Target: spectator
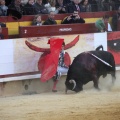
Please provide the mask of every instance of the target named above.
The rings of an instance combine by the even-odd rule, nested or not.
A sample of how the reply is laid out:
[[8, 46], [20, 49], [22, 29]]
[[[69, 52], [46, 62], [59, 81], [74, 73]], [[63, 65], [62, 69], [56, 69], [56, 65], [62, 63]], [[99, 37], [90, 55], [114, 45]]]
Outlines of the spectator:
[[50, 12], [51, 10], [51, 5], [49, 1], [47, 0], [46, 1], [44, 5], [46, 9]]
[[75, 11], [81, 12], [80, 3], [82, 0], [73, 0], [71, 3], [66, 6], [66, 9], [67, 13], [73, 13]]
[[102, 0], [96, 0], [97, 2], [97, 9], [98, 11], [102, 11]]
[[120, 7], [119, 7], [117, 12], [114, 16], [113, 14], [112, 21], [112, 27], [113, 31], [117, 31], [118, 27], [117, 29], [118, 25], [118, 20], [120, 20]]
[[4, 14], [2, 8], [0, 6], [0, 16], [4, 16]]
[[47, 0], [45, 6], [48, 10], [50, 13], [50, 11], [54, 11], [56, 14], [56, 7], [55, 9], [56, 0]]
[[22, 15], [24, 15], [24, 9], [21, 3], [21, 0], [15, 0], [12, 2], [11, 3], [8, 7], [8, 9], [10, 9], [11, 11], [11, 9], [15, 11], [17, 11]]
[[91, 4], [89, 4], [88, 0], [82, 0], [80, 7], [81, 8], [81, 12], [91, 12]]
[[7, 5], [8, 7], [9, 3], [10, 5], [13, 0], [5, 0], [6, 2], [6, 7]]
[[48, 16], [47, 20], [44, 20], [46, 21], [42, 24], [45, 25], [50, 25], [57, 24], [57, 23], [54, 19], [55, 13], [52, 11], [51, 10]]
[[102, 0], [102, 10], [105, 11], [109, 11], [109, 1], [107, 0]]
[[85, 20], [79, 16], [78, 11], [73, 11], [75, 12], [71, 15], [65, 18], [61, 23], [62, 24], [67, 24], [80, 23], [85, 23]]
[[37, 12], [37, 14], [48, 14], [48, 10], [47, 10], [42, 2], [42, 0], [36, 0], [35, 7], [35, 8]]
[[113, 0], [109, 0], [109, 10], [111, 11], [115, 10], [115, 2]]
[[34, 19], [32, 23], [32, 25], [41, 26], [42, 24], [41, 15], [35, 15]]
[[109, 23], [109, 16], [108, 15], [104, 15], [102, 19], [98, 19], [95, 23], [95, 25], [97, 29], [98, 32], [104, 32], [107, 31], [105, 32], [112, 31], [111, 27]]
[[90, 2], [89, 2], [91, 5], [91, 11], [93, 12], [97, 12], [98, 11], [97, 0], [90, 0]]
[[70, 3], [71, 3], [72, 0], [63, 0], [63, 4], [66, 5]]
[[63, 2], [63, 0], [57, 0], [57, 1], [55, 6], [58, 14], [65, 13], [66, 13], [66, 7]]
[[48, 3], [48, 0], [43, 0], [42, 2], [44, 5]]
[[51, 5], [51, 6], [55, 6], [56, 2], [56, 0], [49, 0], [49, 1]]
[[6, 3], [5, 0], [0, 0], [0, 7], [2, 10], [3, 16], [7, 16], [7, 11], [8, 7], [4, 4]]
[[115, 1], [113, 0], [95, 0], [97, 1], [98, 9], [99, 11], [103, 10], [101, 11], [110, 11], [115, 10]]
[[115, 10], [119, 10], [118, 9], [120, 5], [120, 0], [114, 0], [115, 2]]
[[2, 33], [2, 28], [0, 24], [0, 40], [4, 39], [4, 35]]
[[37, 13], [36, 9], [35, 8], [35, 4], [34, 6], [35, 2], [34, 0], [28, 0], [27, 4], [24, 6], [25, 15], [36, 15]]
[[28, 0], [21, 0], [21, 5], [24, 6], [27, 4]]

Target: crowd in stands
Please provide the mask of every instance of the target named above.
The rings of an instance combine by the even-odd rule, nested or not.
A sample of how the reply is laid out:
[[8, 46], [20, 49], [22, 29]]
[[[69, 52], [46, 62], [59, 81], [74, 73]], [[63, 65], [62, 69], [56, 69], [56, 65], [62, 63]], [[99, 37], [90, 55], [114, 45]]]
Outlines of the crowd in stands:
[[117, 10], [119, 8], [120, 4], [120, 0], [11, 0], [11, 4], [10, 2], [7, 6], [5, 0], [0, 0], [0, 16], [7, 16], [7, 10], [8, 12], [10, 8], [11, 9], [15, 10], [19, 12], [23, 15], [28, 15], [45, 14], [49, 14], [50, 11], [54, 11], [57, 14], [69, 13], [73, 13], [74, 11], [83, 12], [89, 12], [106, 11]]
[[[5, 3], [9, 1], [1, 0], [0, 1], [0, 16], [8, 16], [10, 15], [15, 16], [14, 19], [19, 19], [24, 15], [33, 15], [35, 16], [33, 22], [32, 20], [32, 25], [40, 26], [43, 25], [50, 25], [57, 24], [57, 23], [54, 18], [55, 14], [60, 14], [71, 13], [71, 15], [66, 17], [62, 20], [61, 24], [66, 24], [81, 23], [85, 23], [85, 20], [78, 14], [81, 12], [92, 12], [107, 11], [111, 11], [115, 10], [117, 11], [115, 15], [113, 16], [112, 21], [112, 29], [109, 31], [116, 31], [118, 26], [117, 25], [117, 21], [120, 20], [120, 0], [10, 0], [8, 5], [8, 3]], [[105, 20], [103, 15], [103, 19], [96, 21], [95, 25], [98, 31], [101, 32], [105, 31], [105, 23], [106, 17]], [[43, 23], [42, 18], [42, 14], [47, 14], [48, 16], [48, 17]], [[103, 28], [100, 28], [99, 25], [102, 24]], [[109, 27], [110, 25], [107, 21], [108, 25]], [[109, 17], [107, 20], [108, 21]], [[108, 31], [107, 29], [106, 31]], [[2, 28], [2, 25], [1, 26]]]

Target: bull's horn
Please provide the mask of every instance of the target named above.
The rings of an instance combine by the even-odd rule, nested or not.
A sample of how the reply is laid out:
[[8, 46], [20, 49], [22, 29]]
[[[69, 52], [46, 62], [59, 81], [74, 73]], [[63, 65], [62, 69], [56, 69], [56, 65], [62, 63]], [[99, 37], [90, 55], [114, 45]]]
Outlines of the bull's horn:
[[40, 48], [36, 46], [34, 46], [34, 45], [27, 41], [25, 41], [26, 45], [31, 49], [38, 52], [49, 52], [51, 50], [48, 48]]
[[70, 80], [69, 82], [74, 84], [72, 91], [73, 90], [74, 90], [76, 86], [76, 84], [75, 80]]

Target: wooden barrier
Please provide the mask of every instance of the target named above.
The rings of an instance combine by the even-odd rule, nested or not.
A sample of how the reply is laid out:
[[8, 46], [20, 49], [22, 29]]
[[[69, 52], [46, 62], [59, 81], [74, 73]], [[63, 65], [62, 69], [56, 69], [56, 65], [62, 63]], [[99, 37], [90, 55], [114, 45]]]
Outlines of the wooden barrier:
[[96, 29], [94, 23], [88, 23], [84, 24], [66, 24], [62, 25], [64, 24], [58, 25], [53, 25], [37, 26], [33, 26], [23, 27], [19, 27], [19, 34], [21, 38], [30, 37], [35, 37], [46, 36], [61, 35], [75, 34], [90, 33], [95, 33], [96, 31]]
[[8, 28], [4, 27], [2, 27], [2, 34], [4, 35], [4, 39], [8, 39], [9, 38], [8, 33]]
[[[18, 37], [19, 31], [19, 26], [30, 26], [32, 21], [34, 17], [34, 15], [25, 15], [19, 20], [15, 20], [11, 17], [13, 16], [0, 17], [0, 22], [6, 23], [6, 25], [8, 28], [8, 30], [9, 38], [13, 38]], [[113, 15], [114, 13], [115, 15], [115, 11], [107, 11], [103, 12], [85, 12], [87, 13], [83, 12], [85, 13], [82, 12], [79, 14], [81, 17], [85, 19], [86, 23], [93, 23], [98, 19], [102, 17], [103, 15], [108, 14], [111, 18]], [[61, 19], [62, 20], [67, 16], [71, 14], [56, 14], [55, 17], [56, 22], [57, 20], [57, 24], [60, 24], [61, 23]], [[44, 15], [40, 15], [42, 16], [42, 21], [46, 20], [48, 16], [49, 15], [42, 14]]]

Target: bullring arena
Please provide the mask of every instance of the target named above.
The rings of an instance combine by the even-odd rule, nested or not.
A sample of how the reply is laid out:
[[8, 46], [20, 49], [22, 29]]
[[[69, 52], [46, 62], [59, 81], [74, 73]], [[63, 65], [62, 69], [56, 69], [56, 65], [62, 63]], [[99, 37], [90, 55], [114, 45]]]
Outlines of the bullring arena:
[[[51, 92], [53, 81], [51, 80], [45, 83], [40, 83], [39, 79], [30, 80], [22, 81], [10, 82], [6, 83], [5, 88], [3, 88], [3, 92], [1, 93], [0, 104], [0, 119], [3, 120], [119, 120], [120, 118], [120, 81], [119, 71], [117, 71], [117, 77], [116, 81], [114, 85], [112, 85], [111, 78], [109, 74], [104, 80], [101, 76], [99, 86], [100, 84], [101, 91], [98, 91], [93, 88], [93, 83], [91, 82], [84, 86], [84, 90], [82, 92], [76, 93], [70, 91], [69, 90], [67, 94], [65, 94], [65, 84], [64, 86], [65, 77], [63, 76], [57, 87], [58, 87], [58, 92], [56, 93]], [[27, 87], [28, 85], [28, 89], [26, 89]]]
[[[10, 52], [12, 62], [6, 60], [5, 62], [11, 63], [13, 64], [9, 66], [14, 66], [14, 70], [9, 69], [8, 64], [4, 64], [4, 61], [1, 56], [2, 61], [1, 65], [5, 65], [5, 67], [1, 67], [1, 77], [3, 74], [3, 78], [0, 78], [1, 82], [0, 83], [0, 120], [120, 120], [120, 68], [117, 72], [116, 77], [117, 78], [115, 83], [113, 86], [112, 83], [111, 77], [109, 74], [104, 80], [101, 76], [100, 80], [99, 85], [101, 89], [100, 91], [94, 90], [92, 81], [84, 86], [84, 91], [77, 93], [70, 91], [65, 95], [65, 80], [66, 76], [62, 76], [62, 77], [57, 86], [58, 92], [54, 93], [52, 91], [53, 80], [52, 79], [47, 82], [42, 83], [39, 78], [33, 78], [29, 79], [29, 78], [18, 80], [15, 81], [11, 79], [11, 81], [5, 82], [1, 80], [4, 79], [4, 75], [9, 74], [21, 73], [28, 72], [34, 72], [36, 69], [37, 63], [41, 53], [37, 53], [30, 50], [26, 47], [24, 43], [26, 37], [33, 37], [42, 35], [45, 32], [44, 36], [48, 36], [46, 34], [52, 34], [50, 33], [46, 33], [46, 29], [43, 30], [43, 33], [35, 30], [30, 33], [30, 34], [26, 34], [26, 30], [28, 33], [31, 26], [24, 28], [24, 26], [30, 25], [31, 21], [30, 20], [34, 17], [30, 16], [24, 16], [20, 22], [12, 20], [8, 22], [9, 18], [3, 18], [7, 20], [7, 25], [9, 29], [6, 28], [7, 33], [6, 39], [8, 39], [8, 32], [11, 37], [15, 35], [15, 36], [20, 34], [23, 38], [12, 40], [4, 41], [5, 45], [1, 44], [1, 53], [4, 57], [3, 50], [7, 56]], [[91, 35], [80, 35], [78, 44], [72, 49], [68, 50], [68, 52], [72, 58], [79, 52], [79, 53], [83, 51], [94, 49], [98, 44], [95, 46], [93, 46], [94, 40], [95, 35], [97, 39], [101, 38], [97, 35], [89, 34]], [[83, 16], [89, 24], [85, 24], [86, 27], [77, 27], [86, 29], [77, 31], [79, 34], [84, 33], [90, 33], [88, 29], [92, 30], [96, 30], [94, 24], [90, 24], [93, 23], [100, 17], [105, 13], [100, 13], [95, 13], [97, 14], [89, 13], [89, 18]], [[58, 29], [52, 32], [54, 36], [56, 31], [58, 35], [65, 35], [66, 31], [61, 32], [58, 30], [65, 30], [59, 28], [60, 27], [58, 24]], [[72, 40], [77, 36], [75, 35], [70, 36], [61, 36], [67, 42]], [[38, 44], [35, 39], [36, 45], [43, 45], [43, 47], [47, 47], [46, 42], [44, 37], [44, 41]], [[71, 32], [75, 32], [76, 35], [76, 30], [73, 25], [66, 28], [72, 28], [73, 31], [67, 31], [67, 34]], [[102, 35], [102, 39], [100, 39], [100, 45], [102, 41], [105, 42], [103, 38], [106, 38], [106, 44], [107, 42], [107, 36]], [[8, 49], [5, 42], [9, 42], [7, 43], [12, 46], [9, 47]], [[93, 25], [93, 29], [90, 28], [89, 25]], [[19, 27], [24, 29], [23, 31], [19, 30]], [[60, 23], [59, 16], [56, 18]], [[9, 48], [13, 48], [12, 52]], [[46, 26], [47, 29], [51, 27]], [[2, 69], [6, 67], [5, 71]], [[13, 23], [17, 23], [14, 26]], [[92, 31], [91, 33], [93, 33], [96, 31]], [[6, 71], [7, 73], [2, 74]], [[110, 11], [111, 17], [112, 15]], [[67, 29], [70, 30], [72, 29]]]

